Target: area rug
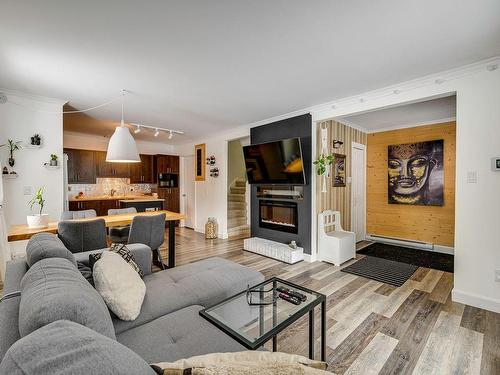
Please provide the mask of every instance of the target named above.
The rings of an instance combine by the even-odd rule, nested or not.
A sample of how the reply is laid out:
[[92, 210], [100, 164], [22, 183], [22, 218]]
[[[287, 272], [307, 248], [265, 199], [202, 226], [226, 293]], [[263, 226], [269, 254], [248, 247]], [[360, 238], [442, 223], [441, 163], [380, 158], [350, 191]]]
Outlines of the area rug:
[[358, 251], [356, 253], [371, 256], [391, 260], [414, 265], [453, 273], [454, 269], [454, 256], [452, 255], [429, 251], [421, 250], [400, 246], [390, 245], [382, 243], [374, 243]]
[[405, 283], [413, 274], [418, 268], [418, 266], [400, 262], [369, 256], [367, 256], [340, 270], [344, 272], [364, 277], [399, 287]]

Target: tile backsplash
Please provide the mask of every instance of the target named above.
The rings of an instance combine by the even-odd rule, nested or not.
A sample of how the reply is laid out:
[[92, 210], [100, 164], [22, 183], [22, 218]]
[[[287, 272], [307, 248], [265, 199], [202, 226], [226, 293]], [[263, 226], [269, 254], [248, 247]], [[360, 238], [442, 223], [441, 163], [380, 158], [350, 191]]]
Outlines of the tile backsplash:
[[85, 196], [95, 196], [110, 195], [112, 188], [116, 191], [115, 195], [121, 196], [122, 195], [136, 195], [149, 194], [156, 191], [156, 184], [130, 184], [130, 180], [127, 178], [97, 178], [96, 184], [68, 184], [68, 194], [69, 198], [76, 196], [79, 192], [83, 192]]

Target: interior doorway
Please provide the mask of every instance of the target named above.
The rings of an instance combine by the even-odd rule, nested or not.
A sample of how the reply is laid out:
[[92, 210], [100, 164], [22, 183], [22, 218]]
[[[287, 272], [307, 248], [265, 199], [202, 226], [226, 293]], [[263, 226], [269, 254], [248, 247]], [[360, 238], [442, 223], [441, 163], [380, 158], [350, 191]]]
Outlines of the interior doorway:
[[363, 241], [366, 235], [366, 146], [360, 143], [352, 142], [352, 148], [351, 153], [352, 157], [351, 198], [351, 231], [355, 232], [356, 236], [356, 242]]
[[182, 158], [182, 165], [183, 169], [182, 178], [183, 190], [181, 196], [181, 202], [182, 212], [186, 215], [186, 219], [184, 221], [184, 226], [189, 228], [194, 229], [195, 223], [195, 183], [194, 178], [195, 174], [194, 167], [194, 156], [186, 156]]

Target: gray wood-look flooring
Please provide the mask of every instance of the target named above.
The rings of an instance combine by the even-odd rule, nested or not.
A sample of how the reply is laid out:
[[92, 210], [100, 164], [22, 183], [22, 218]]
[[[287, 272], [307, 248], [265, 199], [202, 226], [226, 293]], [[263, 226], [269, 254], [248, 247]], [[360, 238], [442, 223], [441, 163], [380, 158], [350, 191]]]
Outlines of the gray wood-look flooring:
[[[318, 291], [327, 295], [327, 357], [330, 372], [343, 374], [500, 374], [500, 314], [457, 303], [451, 302], [451, 292], [453, 285], [453, 274], [431, 269], [421, 268], [402, 286], [398, 288], [372, 280], [341, 272], [341, 268], [322, 262], [307, 263], [303, 261], [292, 266], [242, 250], [242, 239], [226, 240], [205, 240], [204, 236], [188, 229], [178, 227], [176, 241], [176, 264], [180, 265], [213, 256], [224, 257], [262, 272], [266, 277], [277, 276]], [[308, 321], [306, 316], [280, 335], [278, 341], [278, 350], [307, 356]], [[166, 248], [161, 252], [166, 260]], [[319, 330], [315, 333], [319, 342]]]

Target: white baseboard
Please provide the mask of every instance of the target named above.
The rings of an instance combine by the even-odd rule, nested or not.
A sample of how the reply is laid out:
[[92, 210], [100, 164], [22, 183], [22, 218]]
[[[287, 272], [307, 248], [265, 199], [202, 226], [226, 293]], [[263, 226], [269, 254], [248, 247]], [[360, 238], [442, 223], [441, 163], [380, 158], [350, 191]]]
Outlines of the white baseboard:
[[498, 313], [500, 313], [500, 300], [461, 291], [454, 288], [452, 291], [452, 301], [461, 303], [480, 308]]
[[303, 257], [305, 259], [302, 259], [306, 262], [311, 263], [315, 261], [316, 261], [316, 257], [312, 255], [308, 254], [305, 254], [304, 252]]
[[434, 245], [434, 251], [437, 252], [452, 255], [454, 255], [454, 247], [438, 245]]
[[447, 254], [454, 255], [454, 248], [452, 247], [417, 241], [405, 239], [380, 236], [373, 234], [367, 234], [365, 239], [368, 241], [378, 242], [385, 243], [392, 245], [397, 245], [426, 251], [442, 253]]

